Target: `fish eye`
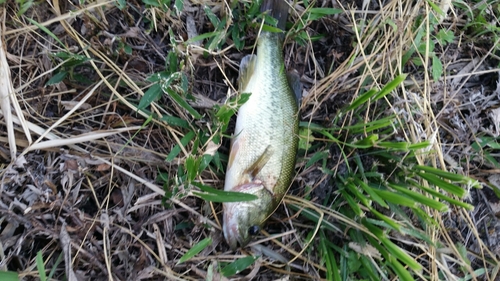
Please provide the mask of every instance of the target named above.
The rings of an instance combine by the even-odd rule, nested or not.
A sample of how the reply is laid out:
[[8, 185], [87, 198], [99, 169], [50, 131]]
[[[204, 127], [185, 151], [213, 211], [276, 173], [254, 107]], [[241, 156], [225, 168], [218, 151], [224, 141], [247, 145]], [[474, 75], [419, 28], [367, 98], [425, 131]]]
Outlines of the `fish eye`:
[[260, 230], [260, 227], [257, 225], [253, 225], [255, 226], [251, 226], [248, 230], [249, 235], [253, 236], [254, 235], [258, 234]]

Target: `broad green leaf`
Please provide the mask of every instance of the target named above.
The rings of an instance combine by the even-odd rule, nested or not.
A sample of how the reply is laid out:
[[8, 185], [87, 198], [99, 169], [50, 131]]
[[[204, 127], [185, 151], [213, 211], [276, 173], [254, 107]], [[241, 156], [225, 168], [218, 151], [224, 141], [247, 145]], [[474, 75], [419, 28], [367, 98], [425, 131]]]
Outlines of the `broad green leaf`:
[[251, 194], [236, 192], [222, 191], [225, 193], [221, 194], [218, 194], [202, 193], [194, 191], [193, 194], [194, 195], [206, 201], [213, 202], [221, 203], [228, 202], [235, 202], [250, 201], [248, 197], [242, 197], [245, 196], [255, 196], [250, 199], [254, 200], [258, 199], [257, 196]]
[[184, 4], [183, 0], [175, 0], [175, 7], [177, 11], [177, 15], [180, 15], [183, 9], [184, 5]]
[[312, 131], [308, 128], [300, 128], [299, 131], [299, 146], [298, 144], [299, 149], [308, 150], [312, 145], [313, 136], [312, 135]]
[[468, 273], [462, 278], [457, 279], [457, 281], [461, 281], [478, 280], [486, 280], [486, 278], [484, 279], [477, 279], [481, 276], [485, 275], [487, 270], [484, 268], [480, 268], [470, 273]]
[[117, 2], [116, 2], [119, 9], [122, 10], [125, 8], [127, 3], [126, 0], [117, 0]]
[[200, 161], [198, 169], [198, 173], [200, 173], [206, 169], [212, 160], [214, 156], [209, 154], [204, 154], [203, 156], [202, 154]]
[[220, 22], [219, 18], [213, 13], [209, 7], [205, 5], [203, 8], [204, 11], [207, 16], [212, 24], [212, 25], [216, 27], [219, 26]]
[[196, 119], [201, 119], [202, 117], [194, 108], [189, 105], [187, 101], [173, 90], [170, 88], [163, 88], [163, 89], [176, 103], [187, 111]]
[[195, 245], [182, 256], [177, 263], [178, 264], [180, 264], [188, 260], [193, 257], [199, 253], [207, 247], [212, 244], [212, 239], [209, 237], [207, 237], [199, 242]]
[[142, 0], [143, 3], [147, 5], [150, 5], [156, 7], [160, 7], [160, 2], [157, 0]]
[[204, 33], [189, 39], [183, 43], [186, 45], [189, 44], [199, 41], [200, 41], [205, 39], [214, 37], [219, 32], [207, 32], [209, 33]]
[[262, 24], [262, 31], [264, 31], [274, 33], [280, 33], [284, 31], [279, 28], [275, 27], [272, 27], [274, 26], [264, 24], [263, 26]]
[[407, 281], [413, 281], [414, 279], [412, 276], [404, 266], [397, 260], [391, 260], [390, 259], [389, 264], [394, 270], [398, 277], [398, 280]]
[[328, 8], [312, 8], [307, 11], [312, 14], [330, 15], [333, 15], [343, 13], [343, 11], [342, 9]]
[[68, 74], [68, 71], [63, 71], [59, 72], [49, 79], [50, 80], [46, 82], [45, 86], [48, 86], [53, 85], [59, 83], [65, 79]]
[[[181, 146], [180, 148], [179, 144], [176, 144], [172, 150], [171, 150], [166, 159], [167, 162], [169, 162], [173, 160], [181, 151]], [[181, 144], [185, 147], [195, 136], [195, 133], [192, 131], [190, 131], [180, 140]]]
[[328, 15], [332, 15], [339, 14], [343, 12], [344, 11], [340, 9], [330, 8], [312, 8], [307, 11], [308, 15], [307, 20], [310, 21], [314, 21], [319, 19], [323, 17]]
[[315, 163], [320, 160], [325, 159], [328, 157], [329, 153], [328, 151], [319, 151], [321, 152], [316, 152], [309, 160], [306, 164], [305, 167], [305, 169], [309, 168], [311, 166]]
[[28, 1], [18, 3], [20, 4], [19, 10], [16, 15], [18, 16], [22, 15], [33, 5], [34, 1], [35, 0], [26, 0]]
[[177, 126], [183, 128], [190, 129], [190, 124], [186, 120], [173, 116], [164, 115], [161, 119], [163, 121], [164, 121], [171, 126]]
[[[47, 280], [52, 280], [52, 279], [59, 267], [57, 266], [63, 261], [64, 255], [63, 257], [63, 252], [61, 252], [52, 266], [52, 268], [47, 277]], [[2, 279], [0, 278], [0, 280], [4, 280]]]
[[324, 260], [326, 268], [327, 268], [326, 275], [326, 279], [332, 281], [340, 281], [340, 275], [339, 275], [337, 266], [335, 256], [332, 250], [328, 245], [327, 241], [329, 240], [326, 236], [323, 230], [320, 230], [320, 246], [319, 248], [321, 256]]
[[446, 30], [443, 28], [439, 30], [439, 31], [436, 35], [436, 37], [441, 45], [446, 45], [447, 43], [451, 43], [453, 42], [455, 38], [454, 34], [452, 30]]
[[350, 126], [343, 126], [342, 128], [356, 134], [358, 133], [362, 134], [363, 133], [367, 133], [383, 128], [387, 127], [391, 127], [394, 122], [394, 116], [390, 116], [390, 117], [379, 119], [368, 123], [360, 122]]
[[158, 84], [153, 84], [144, 94], [144, 96], [140, 99], [138, 107], [138, 111], [143, 109], [150, 105], [153, 102], [157, 100], [161, 97], [162, 92], [161, 90], [161, 86]]
[[221, 273], [223, 276], [228, 277], [232, 276], [239, 273], [244, 270], [252, 264], [260, 257], [258, 256], [245, 256], [247, 257], [240, 258], [229, 264], [223, 268], [222, 267]]
[[442, 63], [436, 55], [432, 56], [432, 73], [433, 79], [436, 83], [441, 78], [443, 71], [443, 65]]

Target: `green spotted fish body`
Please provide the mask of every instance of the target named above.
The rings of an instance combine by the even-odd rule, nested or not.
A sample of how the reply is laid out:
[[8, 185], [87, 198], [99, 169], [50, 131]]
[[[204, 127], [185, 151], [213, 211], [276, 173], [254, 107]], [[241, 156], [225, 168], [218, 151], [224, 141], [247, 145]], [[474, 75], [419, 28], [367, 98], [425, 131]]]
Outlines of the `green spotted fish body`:
[[[240, 71], [239, 92], [244, 93], [251, 93], [250, 98], [239, 110], [226, 173], [224, 190], [248, 193], [256, 195], [259, 199], [246, 202], [223, 203], [223, 230], [225, 238], [232, 249], [247, 245], [252, 235], [257, 233], [265, 221], [275, 210], [290, 186], [293, 176], [298, 140], [298, 108], [296, 100], [285, 71], [282, 51], [284, 35], [280, 33], [262, 32], [258, 38], [256, 55], [248, 56], [242, 60]], [[270, 14], [279, 21], [278, 27], [283, 29], [288, 13], [288, 5], [284, 0], [274, 1], [264, 0], [261, 10], [270, 10]]]

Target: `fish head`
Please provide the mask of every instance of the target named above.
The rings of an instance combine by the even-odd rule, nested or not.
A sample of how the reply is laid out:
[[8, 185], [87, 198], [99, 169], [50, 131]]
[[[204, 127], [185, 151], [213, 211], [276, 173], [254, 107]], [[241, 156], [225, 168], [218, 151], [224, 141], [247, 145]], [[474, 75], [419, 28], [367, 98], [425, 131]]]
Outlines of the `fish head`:
[[261, 182], [257, 181], [237, 186], [230, 191], [242, 192], [255, 195], [259, 198], [251, 201], [224, 203], [223, 206], [224, 211], [223, 220], [223, 232], [226, 240], [232, 250], [235, 250], [238, 246], [242, 247], [246, 246], [254, 235], [258, 234], [264, 222], [273, 210], [273, 196], [269, 190], [267, 190]]

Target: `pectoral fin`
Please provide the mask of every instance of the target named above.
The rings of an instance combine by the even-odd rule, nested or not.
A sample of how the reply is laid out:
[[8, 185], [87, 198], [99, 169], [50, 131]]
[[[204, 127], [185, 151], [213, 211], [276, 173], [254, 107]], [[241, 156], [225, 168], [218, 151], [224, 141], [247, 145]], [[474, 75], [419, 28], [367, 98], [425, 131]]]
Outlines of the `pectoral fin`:
[[257, 55], [248, 55], [244, 57], [243, 58], [240, 63], [239, 78], [239, 90], [241, 91], [246, 88], [246, 87], [252, 76], [254, 71], [257, 59]]
[[264, 151], [259, 157], [250, 167], [246, 169], [246, 174], [250, 175], [250, 179], [254, 180], [256, 176], [262, 169], [267, 163], [271, 157], [273, 152], [270, 145], [268, 145]]

